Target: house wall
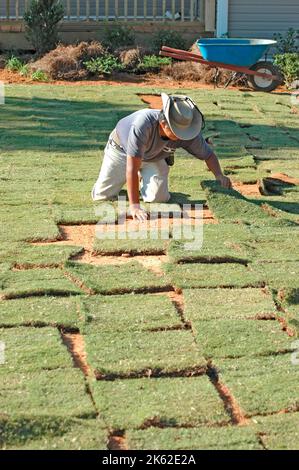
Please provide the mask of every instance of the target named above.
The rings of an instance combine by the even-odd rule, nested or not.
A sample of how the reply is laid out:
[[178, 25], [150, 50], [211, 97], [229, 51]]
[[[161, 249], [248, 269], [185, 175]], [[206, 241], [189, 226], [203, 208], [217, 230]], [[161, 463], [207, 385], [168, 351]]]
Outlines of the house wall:
[[229, 0], [228, 19], [228, 29], [230, 37], [272, 38], [274, 33], [285, 33], [291, 26], [295, 29], [299, 29], [299, 0]]
[[[165, 0], [165, 4], [164, 6], [162, 0], [147, 0], [146, 2], [143, 0], [137, 0], [137, 15], [140, 19], [144, 18], [145, 6], [146, 4], [146, 15], [148, 18], [153, 17], [154, 9], [158, 18], [162, 16], [163, 9], [171, 11], [174, 5], [175, 12], [181, 11], [181, 0]], [[106, 2], [103, 0], [99, 1], [99, 6], [97, 11], [97, 4], [96, 0], [89, 0], [89, 6], [87, 11], [87, 3], [85, 0], [80, 0], [79, 15], [82, 19], [86, 17], [87, 12], [91, 18], [98, 16], [103, 19], [106, 15]], [[186, 18], [189, 14], [191, 1], [193, 4], [193, 10], [195, 15], [199, 15], [200, 4], [200, 0], [184, 0], [184, 11]], [[77, 0], [69, 0], [70, 9], [69, 13], [71, 18], [77, 18]], [[108, 17], [114, 18], [116, 13], [114, 0], [108, 0]], [[125, 14], [124, 0], [118, 0], [118, 16], [122, 18]], [[0, 0], [0, 17], [6, 18], [6, 0]], [[15, 18], [15, 10], [16, 0], [10, 0], [10, 4], [9, 13], [11, 18]], [[128, 0], [128, 16], [134, 17], [134, 0]], [[25, 8], [25, 0], [19, 0], [19, 15], [22, 16]], [[61, 0], [61, 3], [64, 5], [66, 14], [68, 4], [67, 0]]]
[[[204, 24], [198, 21], [190, 22], [187, 23], [178, 21], [176, 22], [137, 22], [130, 22], [130, 25], [135, 31], [137, 45], [149, 45], [153, 34], [157, 31], [163, 29], [169, 29], [177, 31], [191, 44], [200, 37], [209, 36], [213, 34], [205, 32]], [[61, 24], [59, 30], [59, 35], [61, 42], [68, 44], [86, 40], [102, 40], [105, 27], [105, 22], [89, 21], [68, 21]], [[0, 50], [18, 49], [19, 50], [28, 50], [32, 49], [25, 36], [24, 26], [22, 21], [12, 20], [8, 21], [0, 20]]]

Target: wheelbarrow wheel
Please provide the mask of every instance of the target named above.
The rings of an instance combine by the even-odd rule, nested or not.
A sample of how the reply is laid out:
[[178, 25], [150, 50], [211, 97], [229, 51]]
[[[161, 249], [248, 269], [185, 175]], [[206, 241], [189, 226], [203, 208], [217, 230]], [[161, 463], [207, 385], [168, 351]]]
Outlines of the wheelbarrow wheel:
[[249, 75], [248, 78], [249, 83], [255, 90], [260, 91], [269, 92], [280, 86], [283, 80], [279, 71], [271, 62], [267, 61], [260, 61], [252, 66], [250, 69], [261, 73], [265, 73], [278, 76], [282, 78], [277, 79], [265, 78], [259, 76], [253, 75]]

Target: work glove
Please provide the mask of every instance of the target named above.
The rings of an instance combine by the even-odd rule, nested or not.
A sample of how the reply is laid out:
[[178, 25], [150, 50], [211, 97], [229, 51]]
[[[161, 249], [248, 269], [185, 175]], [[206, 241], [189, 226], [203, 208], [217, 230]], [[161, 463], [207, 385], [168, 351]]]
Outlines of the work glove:
[[227, 189], [231, 189], [232, 187], [231, 179], [224, 175], [218, 175], [216, 178], [216, 179], [220, 184], [223, 187]]

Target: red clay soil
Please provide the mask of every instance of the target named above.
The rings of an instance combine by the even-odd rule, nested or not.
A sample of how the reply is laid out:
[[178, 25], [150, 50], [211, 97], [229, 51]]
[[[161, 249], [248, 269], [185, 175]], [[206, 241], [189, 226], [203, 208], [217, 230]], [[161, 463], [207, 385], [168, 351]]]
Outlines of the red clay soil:
[[115, 431], [117, 432], [110, 434], [108, 444], [108, 449], [111, 450], [128, 450], [128, 445], [125, 436], [124, 432], [119, 431]]
[[62, 341], [66, 346], [73, 359], [75, 367], [79, 368], [83, 372], [85, 376], [91, 376], [91, 369], [87, 362], [87, 356], [85, 350], [85, 346], [83, 336], [79, 333], [69, 333], [61, 332]]
[[142, 94], [137, 94], [144, 103], [148, 104], [151, 109], [162, 109], [162, 100], [160, 95], [156, 95], [152, 94], [148, 95]]
[[[178, 87], [188, 89], [196, 89], [215, 90], [214, 84], [206, 84], [191, 80], [175, 80], [169, 77], [163, 77], [156, 74], [149, 73], [141, 76], [129, 74], [118, 74], [116, 77], [109, 80], [101, 79], [95, 80], [73, 81], [51, 80], [47, 82], [39, 82], [31, 80], [29, 77], [22, 77], [16, 72], [12, 72], [5, 69], [0, 69], [0, 80], [6, 84], [16, 84], [20, 83], [31, 84], [40, 84], [64, 86], [96, 86], [105, 85], [122, 87], [125, 86], [135, 86], [148, 87], [146, 86], [161, 88], [178, 89]], [[272, 93], [292, 95], [285, 87], [281, 86], [270, 93]], [[255, 92], [250, 88], [241, 88], [234, 86], [230, 86], [226, 89]], [[295, 114], [299, 112], [297, 108], [293, 106], [292, 110]]]
[[[260, 191], [261, 186], [258, 180], [256, 183], [250, 184], [246, 184], [239, 182], [233, 182], [232, 184], [234, 189], [242, 194], [242, 195], [252, 197], [257, 197], [261, 196], [261, 189]], [[290, 184], [299, 185], [299, 179], [297, 178], [291, 177], [284, 173], [273, 173], [270, 177], [266, 177], [277, 181], [278, 182]]]
[[[120, 74], [113, 79], [108, 80], [102, 79], [95, 80], [73, 81], [51, 80], [47, 82], [39, 82], [31, 80], [29, 77], [21, 77], [18, 73], [9, 71], [5, 69], [0, 69], [0, 81], [1, 81], [7, 84], [17, 84], [21, 83], [30, 84], [42, 84], [64, 86], [98, 86], [105, 85], [122, 87], [125, 86], [132, 86], [165, 88], [174, 89], [180, 88], [199, 89], [213, 90], [215, 86], [186, 80], [176, 80], [169, 78], [156, 76], [158, 75], [148, 74], [140, 76], [136, 76], [129, 74]], [[238, 89], [233, 87], [227, 87], [233, 89]]]
[[[33, 242], [34, 245], [47, 245], [50, 243], [56, 245], [61, 245], [82, 246], [84, 250], [73, 258], [74, 260], [95, 265], [112, 264], [123, 264], [130, 261], [131, 256], [125, 253], [121, 256], [115, 255], [110, 256], [93, 254], [93, 247], [96, 234], [96, 230], [101, 230], [101, 234], [110, 231], [126, 231], [134, 231], [158, 227], [159, 230], [163, 228], [167, 229], [175, 225], [182, 225], [182, 218], [159, 218], [138, 223], [129, 218], [122, 224], [101, 225], [88, 224], [76, 225], [59, 225], [62, 240], [47, 242]], [[140, 255], [134, 256], [134, 260], [140, 262], [143, 266], [159, 275], [163, 275], [161, 268], [162, 263], [166, 261], [166, 255]], [[186, 214], [189, 218], [191, 227], [200, 223], [216, 223], [218, 222], [208, 208], [203, 208], [202, 214], [193, 209], [187, 210]], [[85, 286], [78, 286], [85, 289]]]
[[251, 184], [245, 184], [241, 182], [232, 182], [232, 186], [233, 188], [244, 196], [247, 197], [247, 196], [252, 197], [257, 197], [261, 196], [260, 187], [260, 186], [259, 182], [258, 182]]
[[289, 337], [294, 337], [296, 334], [294, 330], [288, 326], [286, 320], [284, 318], [280, 317], [279, 316], [278, 320], [282, 328], [282, 331], [286, 332]]
[[170, 299], [174, 305], [182, 321], [185, 323], [184, 312], [184, 300], [182, 291], [179, 289], [176, 290], [167, 292], [167, 295]]
[[231, 392], [225, 384], [218, 380], [212, 380], [212, 381], [220, 396], [224, 403], [226, 409], [230, 415], [232, 420], [232, 423], [241, 426], [248, 425], [250, 422], [245, 416], [242, 410], [234, 397]]
[[270, 178], [272, 178], [276, 180], [279, 180], [284, 183], [294, 184], [295, 185], [299, 185], [299, 178], [297, 178], [291, 177], [284, 173], [275, 173], [271, 174]]

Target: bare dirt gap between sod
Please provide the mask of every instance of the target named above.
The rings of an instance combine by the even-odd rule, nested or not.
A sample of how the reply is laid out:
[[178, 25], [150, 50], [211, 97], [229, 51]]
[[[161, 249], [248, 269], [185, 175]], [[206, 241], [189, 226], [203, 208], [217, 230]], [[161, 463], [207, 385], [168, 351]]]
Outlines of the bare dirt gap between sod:
[[109, 435], [108, 444], [107, 446], [109, 450], [129, 450], [125, 434], [125, 431], [121, 430], [113, 430]]
[[82, 371], [85, 376], [91, 376], [92, 372], [90, 367], [87, 362], [87, 355], [85, 351], [85, 346], [83, 336], [79, 333], [73, 333], [65, 332], [61, 330], [61, 337], [64, 344], [67, 348], [72, 357], [74, 364], [74, 366], [78, 368]]
[[217, 369], [213, 366], [211, 361], [208, 366], [208, 370], [207, 372], [210, 379], [212, 383], [215, 387], [220, 397], [224, 403], [225, 408], [227, 412], [231, 417], [232, 423], [236, 425], [247, 425], [251, 422], [245, 417], [245, 415], [243, 411], [237, 402], [237, 401], [227, 386], [219, 380]]

